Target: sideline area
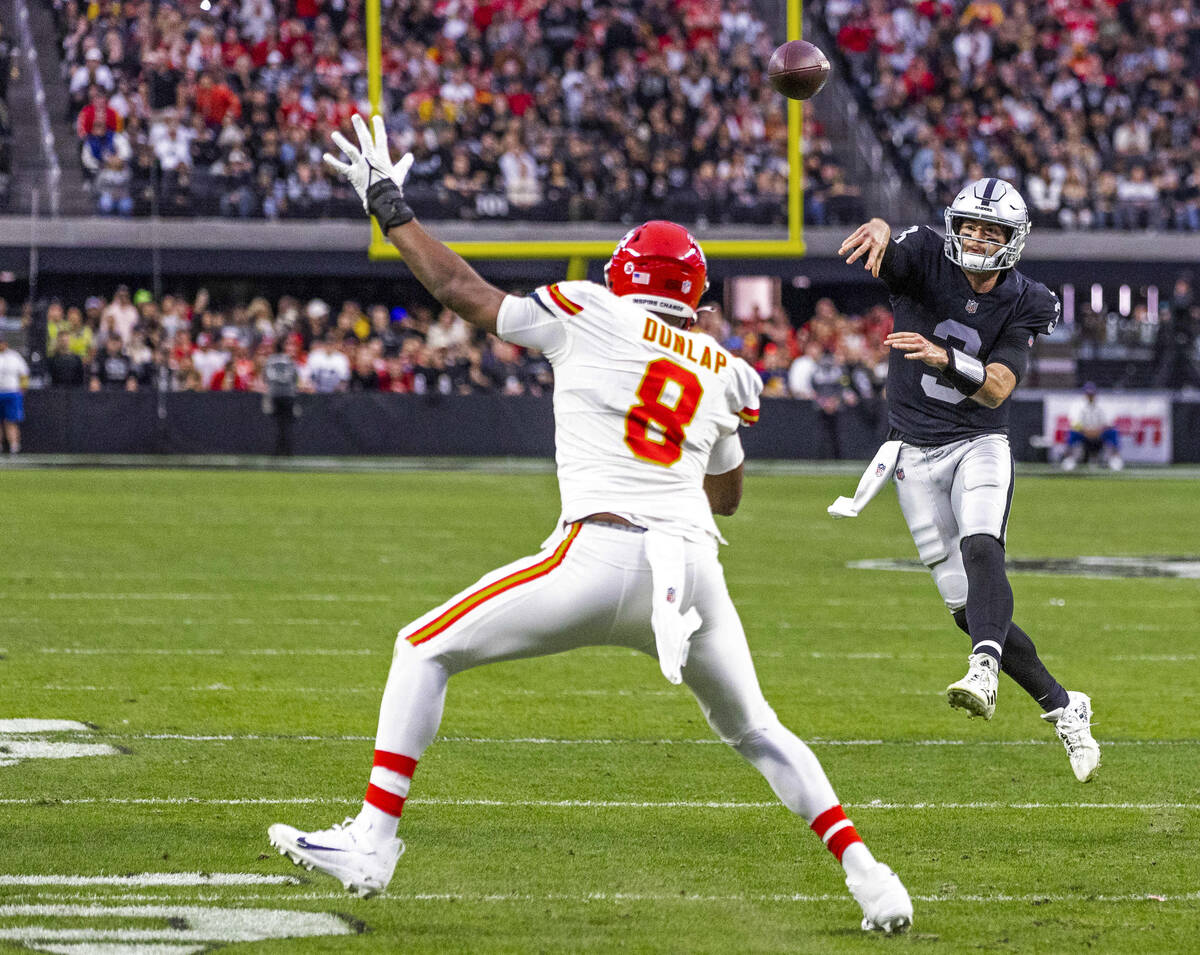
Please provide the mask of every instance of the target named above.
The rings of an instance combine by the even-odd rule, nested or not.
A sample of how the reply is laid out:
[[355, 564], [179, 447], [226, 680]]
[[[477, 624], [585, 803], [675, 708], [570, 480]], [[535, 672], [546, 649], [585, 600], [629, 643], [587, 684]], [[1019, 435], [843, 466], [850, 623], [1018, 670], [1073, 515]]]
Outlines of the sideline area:
[[[0, 470], [73, 469], [79, 468], [197, 470], [251, 470], [295, 472], [358, 473], [429, 471], [463, 471], [506, 474], [555, 474], [555, 462], [549, 458], [488, 457], [359, 457], [303, 456], [280, 458], [264, 455], [166, 455], [22, 454], [15, 456], [0, 456]], [[1200, 480], [1200, 465], [1189, 464], [1164, 467], [1130, 467], [1116, 473], [1100, 468], [1079, 470], [1066, 474], [1058, 466], [1042, 463], [1016, 462], [1018, 473], [1034, 476], [1060, 476], [1066, 479], [1159, 479]], [[861, 473], [868, 461], [748, 460], [746, 464], [748, 474], [797, 475], [856, 475]]]

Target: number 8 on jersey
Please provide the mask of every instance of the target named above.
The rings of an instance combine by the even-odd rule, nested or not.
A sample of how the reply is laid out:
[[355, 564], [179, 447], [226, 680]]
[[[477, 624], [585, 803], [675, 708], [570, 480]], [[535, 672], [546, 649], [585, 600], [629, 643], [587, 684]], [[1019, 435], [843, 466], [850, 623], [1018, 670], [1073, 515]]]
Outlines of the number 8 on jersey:
[[[658, 359], [649, 364], [636, 392], [640, 402], [629, 409], [626, 416], [625, 443], [637, 458], [668, 467], [676, 463], [681, 458], [686, 426], [693, 420], [703, 394], [703, 388], [697, 375], [667, 359]], [[674, 403], [669, 403], [669, 392], [675, 393]]]

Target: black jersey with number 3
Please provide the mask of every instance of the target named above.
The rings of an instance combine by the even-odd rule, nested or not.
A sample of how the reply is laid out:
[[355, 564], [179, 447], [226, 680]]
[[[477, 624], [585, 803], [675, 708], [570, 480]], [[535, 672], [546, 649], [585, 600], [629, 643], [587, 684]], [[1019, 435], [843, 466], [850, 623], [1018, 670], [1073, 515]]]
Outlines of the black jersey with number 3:
[[[1041, 283], [1035, 282], [1013, 269], [1004, 271], [994, 289], [982, 295], [973, 291], [962, 269], [944, 255], [944, 238], [930, 227], [913, 227], [895, 236], [886, 251], [879, 274], [890, 289], [895, 331], [915, 332], [944, 347], [952, 347], [979, 358], [984, 364], [999, 363], [1011, 369], [1019, 382], [1025, 373], [1034, 337], [1052, 332], [1061, 309], [1057, 297]], [[895, 348], [890, 353], [887, 386], [889, 424], [893, 435], [917, 446], [940, 445], [981, 434], [1007, 432], [1008, 402], [993, 409], [975, 402], [948, 383], [938, 371], [918, 360], [905, 358], [906, 353]]]

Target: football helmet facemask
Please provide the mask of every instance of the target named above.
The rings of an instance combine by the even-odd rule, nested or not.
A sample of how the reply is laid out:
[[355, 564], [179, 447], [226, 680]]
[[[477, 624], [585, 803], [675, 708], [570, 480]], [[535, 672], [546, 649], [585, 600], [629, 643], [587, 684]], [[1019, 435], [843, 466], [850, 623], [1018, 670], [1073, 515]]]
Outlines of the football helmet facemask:
[[606, 286], [617, 296], [631, 298], [634, 303], [648, 310], [670, 317], [682, 319], [682, 327], [689, 328], [696, 320], [696, 310], [702, 296], [708, 287], [706, 258], [699, 244], [685, 228], [669, 221], [653, 220], [630, 230], [618, 244], [604, 270]]
[[[998, 178], [982, 178], [964, 187], [944, 212], [945, 230], [944, 250], [947, 258], [967, 271], [976, 272], [989, 272], [1012, 268], [1020, 258], [1031, 227], [1026, 203], [1012, 184]], [[991, 255], [963, 252], [963, 237], [958, 234], [964, 219], [999, 224], [1007, 230], [1007, 242]]]

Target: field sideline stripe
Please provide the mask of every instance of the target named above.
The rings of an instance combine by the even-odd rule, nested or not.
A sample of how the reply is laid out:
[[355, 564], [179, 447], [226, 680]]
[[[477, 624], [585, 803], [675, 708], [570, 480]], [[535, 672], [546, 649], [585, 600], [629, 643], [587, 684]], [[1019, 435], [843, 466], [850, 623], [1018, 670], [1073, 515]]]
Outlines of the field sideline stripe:
[[[410, 798], [406, 804], [455, 807], [644, 809], [786, 809], [779, 801], [704, 801], [692, 800], [670, 801], [598, 800], [579, 799], [543, 800], [455, 799], [433, 797], [429, 798]], [[362, 799], [313, 797], [284, 797], [212, 798], [190, 797], [83, 797], [58, 799], [43, 797], [0, 798], [0, 805], [21, 805], [53, 807], [68, 805], [96, 805], [231, 806], [254, 805], [274, 806], [289, 805], [347, 805], [360, 803]], [[866, 803], [843, 803], [844, 808], [859, 810], [1025, 810], [1040, 809], [1063, 810], [1121, 810], [1150, 811], [1173, 810], [1200, 811], [1200, 803], [1038, 803], [974, 802], [952, 803], [917, 802], [913, 803], [889, 803], [874, 801]]]
[[[363, 734], [328, 735], [308, 734], [248, 734], [110, 733], [85, 728], [69, 731], [78, 734], [85, 734], [89, 740], [104, 739], [197, 742], [242, 742], [246, 741], [355, 743], [373, 741], [376, 737]], [[520, 737], [504, 738], [447, 736], [435, 738], [435, 742], [486, 745], [610, 746], [625, 745], [647, 746], [666, 745], [725, 746], [721, 740], [713, 738], [687, 739], [655, 738], [576, 738]], [[923, 739], [919, 740], [849, 739], [833, 739], [811, 738], [804, 741], [811, 746], [901, 746], [924, 747], [953, 746], [1059, 746], [1058, 739], [989, 740]], [[1198, 746], [1200, 740], [1104, 740], [1106, 746]], [[0, 720], [0, 735], [29, 735], [32, 731], [15, 728], [6, 729]], [[47, 730], [36, 730], [39, 736]], [[58, 735], [69, 734], [65, 729]]]
[[[84, 656], [107, 655], [300, 655], [355, 656], [392, 653], [389, 642], [376, 649], [360, 648], [293, 648], [283, 647], [245, 648], [229, 648], [61, 647], [37, 647], [36, 652], [48, 655], [79, 655]], [[332, 628], [344, 626], [364, 626], [360, 620], [301, 618], [256, 620], [245, 618], [207, 620], [129, 617], [102, 619], [103, 623], [223, 626], [227, 624], [272, 626], [279, 625], [328, 626]], [[932, 652], [895, 653], [882, 651], [853, 652], [801, 651], [794, 652], [758, 651], [755, 656], [789, 657], [799, 659], [866, 660], [921, 660], [958, 659], [961, 654]], [[1183, 653], [1179, 654], [1124, 654], [1107, 657], [1110, 661], [1133, 662], [1192, 662], [1200, 659], [1200, 654]], [[0, 619], [0, 623], [44, 623], [58, 625], [64, 621], [15, 617]], [[613, 649], [625, 654], [638, 652], [624, 647], [592, 647], [591, 651]], [[98, 619], [89, 617], [86, 622], [94, 624]], [[1169, 629], [1183, 631], [1183, 627]]]
[[[549, 893], [540, 895], [511, 893], [484, 894], [388, 891], [381, 898], [398, 902], [460, 902], [483, 903], [575, 902], [730, 903], [839, 903], [851, 901], [846, 893], [747, 894], [713, 895], [666, 893]], [[296, 901], [343, 900], [348, 898], [346, 891], [282, 891], [276, 894], [247, 893], [215, 894], [189, 893], [186, 897], [140, 893], [112, 894], [95, 893], [86, 895], [41, 892], [24, 894], [13, 893], [13, 897], [27, 897], [49, 902], [158, 902], [180, 904], [184, 902], [267, 902], [282, 904]], [[1128, 903], [1188, 903], [1200, 900], [1200, 891], [1186, 893], [1101, 895], [1089, 893], [1050, 893], [1015, 895], [1005, 894], [985, 895], [911, 894], [913, 901], [935, 904], [980, 903], [1036, 904], [1049, 902]]]
[[178, 601], [235, 600], [285, 602], [349, 602], [395, 603], [399, 597], [358, 593], [344, 594], [298, 593], [282, 594], [240, 593], [219, 592], [207, 593], [165, 592], [60, 592], [40, 593], [18, 592], [0, 592], [0, 600], [18, 600], [27, 599], [57, 601]]

